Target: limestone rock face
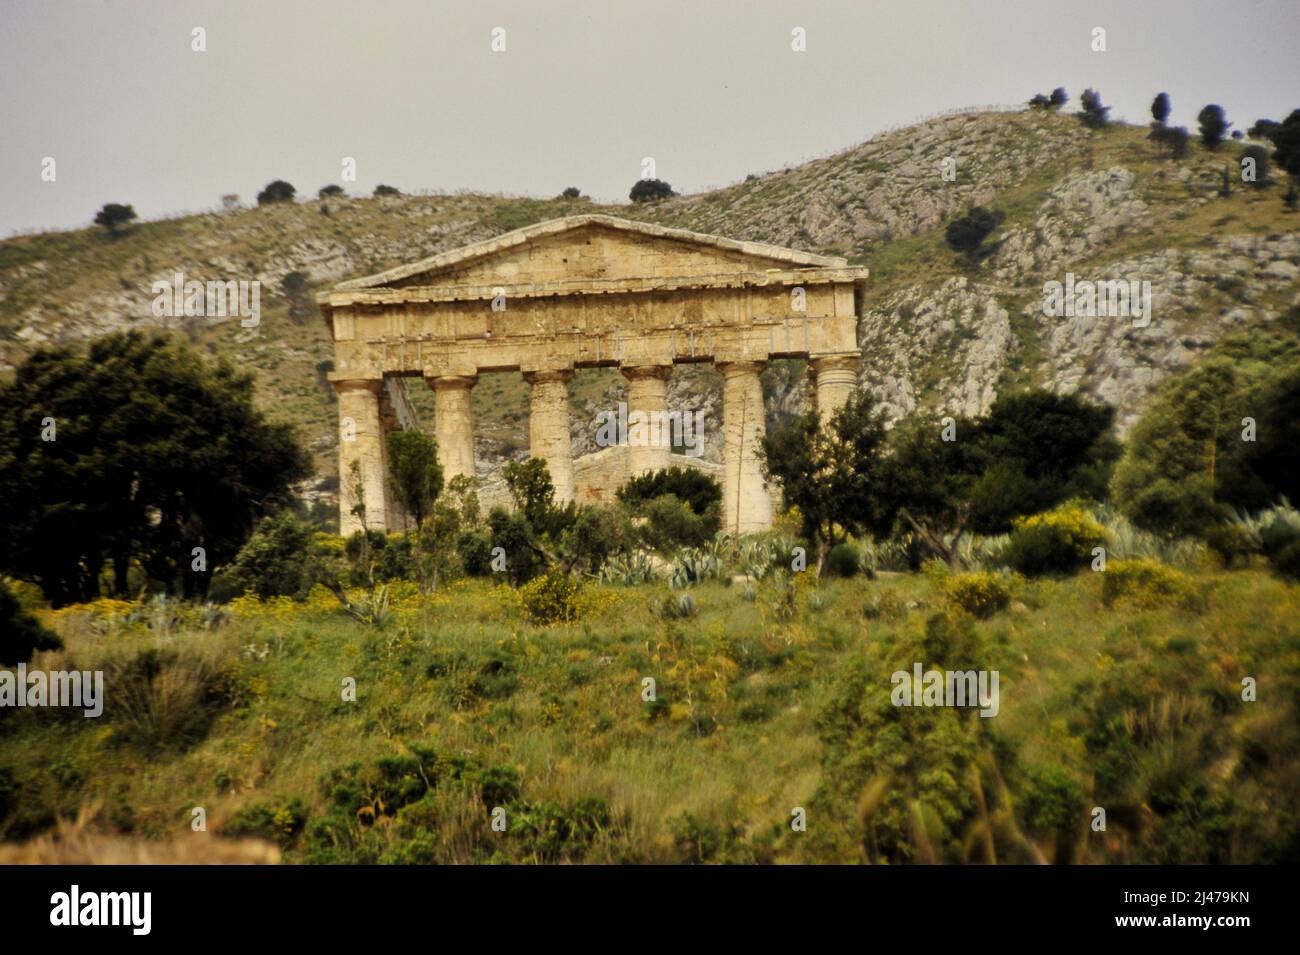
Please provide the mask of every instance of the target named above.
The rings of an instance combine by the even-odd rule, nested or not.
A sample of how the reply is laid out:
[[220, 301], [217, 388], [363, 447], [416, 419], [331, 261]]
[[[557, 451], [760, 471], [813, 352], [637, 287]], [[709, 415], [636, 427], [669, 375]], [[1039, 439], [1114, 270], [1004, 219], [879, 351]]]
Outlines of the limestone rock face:
[[[914, 412], [919, 406], [918, 391], [926, 385], [925, 376], [937, 373], [935, 409], [969, 417], [985, 412], [996, 397], [999, 380], [1006, 369], [1014, 343], [1007, 309], [1001, 305], [993, 289], [960, 277], [947, 280], [936, 289], [910, 288], [891, 297], [865, 314], [859, 328], [863, 359], [862, 386], [879, 396], [879, 403], [891, 422]], [[940, 370], [930, 370], [937, 361]]]

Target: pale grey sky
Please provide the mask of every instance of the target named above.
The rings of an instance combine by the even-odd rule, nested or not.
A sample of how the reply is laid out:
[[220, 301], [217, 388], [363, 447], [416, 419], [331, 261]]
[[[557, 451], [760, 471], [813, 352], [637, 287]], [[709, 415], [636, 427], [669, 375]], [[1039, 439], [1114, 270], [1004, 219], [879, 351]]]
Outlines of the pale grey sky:
[[[1064, 84], [1074, 109], [1084, 87], [1097, 87], [1116, 117], [1144, 123], [1155, 92], [1171, 93], [1174, 122], [1194, 127], [1199, 107], [1217, 101], [1241, 129], [1263, 115], [1279, 119], [1300, 104], [1300, 0], [611, 0], [367, 0], [0, 0], [0, 232], [86, 225], [104, 201], [130, 202], [144, 219], [214, 208], [223, 193], [238, 193], [248, 203], [270, 179], [285, 178], [304, 196], [339, 178], [342, 157], [356, 157], [357, 179], [347, 191], [367, 195], [378, 181], [407, 190], [470, 190], [549, 196], [572, 184], [600, 200], [624, 200], [647, 155], [677, 191], [694, 192], [844, 148], [887, 128], [961, 106], [1018, 102]], [[1091, 30], [1106, 28], [1108, 51], [1091, 52]], [[807, 53], [791, 51], [793, 28], [806, 29]], [[207, 52], [190, 50], [194, 27], [206, 29]], [[490, 51], [494, 27], [506, 29], [506, 52]], [[42, 159], [56, 159], [57, 181], [41, 181]]]

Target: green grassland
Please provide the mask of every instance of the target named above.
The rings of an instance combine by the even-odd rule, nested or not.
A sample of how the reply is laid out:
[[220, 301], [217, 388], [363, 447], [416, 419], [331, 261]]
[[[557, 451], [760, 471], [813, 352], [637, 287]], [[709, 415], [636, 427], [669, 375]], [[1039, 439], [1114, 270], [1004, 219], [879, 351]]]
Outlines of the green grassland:
[[[696, 615], [668, 620], [654, 610], [668, 588], [584, 586], [577, 620], [546, 627], [528, 622], [516, 591], [485, 580], [461, 579], [435, 595], [394, 584], [383, 626], [359, 624], [319, 587], [305, 603], [241, 598], [221, 611], [104, 601], [42, 614], [67, 647], [33, 659], [32, 667], [106, 671], [108, 705], [100, 720], [52, 710], [9, 710], [0, 724], [0, 837], [17, 842], [79, 815], [93, 830], [150, 840], [189, 840], [194, 806], [219, 836], [250, 835], [279, 842], [288, 861], [745, 862], [971, 861], [1200, 862], [1295, 861], [1300, 850], [1300, 588], [1258, 571], [1202, 568], [1191, 575], [1194, 602], [1102, 601], [1103, 574], [1018, 582], [1007, 608], [978, 620], [953, 605], [942, 572], [817, 581], [805, 574], [768, 576], [751, 589], [711, 580], [692, 588]], [[892, 707], [888, 674], [912, 664], [998, 670], [1001, 709], [987, 720], [970, 710]], [[1090, 828], [1094, 806], [1108, 810], [1107, 831]], [[1258, 700], [1242, 701], [1244, 677], [1257, 681]], [[505, 809], [506, 831], [491, 829], [491, 810]], [[356, 702], [342, 699], [344, 678], [356, 680]], [[790, 826], [796, 807], [806, 811], [806, 832]], [[656, 680], [656, 700], [643, 699], [644, 679]]]

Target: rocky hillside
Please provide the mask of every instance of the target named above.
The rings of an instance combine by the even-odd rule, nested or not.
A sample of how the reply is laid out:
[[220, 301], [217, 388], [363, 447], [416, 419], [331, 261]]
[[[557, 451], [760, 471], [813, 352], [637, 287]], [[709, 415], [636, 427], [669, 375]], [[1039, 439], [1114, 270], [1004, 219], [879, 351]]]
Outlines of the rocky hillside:
[[[1175, 160], [1160, 157], [1142, 128], [1087, 129], [1069, 113], [997, 112], [953, 115], [882, 135], [852, 149], [789, 169], [749, 176], [735, 186], [646, 206], [597, 206], [585, 200], [541, 200], [467, 194], [436, 194], [370, 199], [333, 198], [140, 223], [115, 240], [96, 229], [15, 237], [0, 243], [0, 374], [39, 343], [77, 340], [123, 327], [170, 327], [255, 372], [266, 408], [301, 425], [327, 485], [334, 472], [335, 417], [325, 375], [331, 367], [328, 336], [310, 296], [342, 278], [374, 272], [539, 221], [585, 210], [846, 256], [872, 269], [860, 330], [864, 359], [862, 380], [893, 418], [921, 410], [979, 413], [1005, 388], [1035, 382], [1063, 391], [1079, 390], [1116, 405], [1122, 429], [1130, 427], [1157, 384], [1192, 363], [1228, 331], [1271, 323], [1300, 305], [1300, 216], [1285, 212], [1277, 186], [1257, 191], [1235, 181], [1229, 197], [1219, 195], [1224, 164], [1235, 170], [1240, 144]], [[259, 279], [263, 289], [261, 325], [247, 330], [237, 320], [159, 319], [151, 315], [152, 284], [179, 271], [189, 279]], [[1065, 280], [1068, 271], [1079, 280], [1150, 280], [1153, 320], [1142, 328], [1123, 318], [1048, 317], [1042, 307], [1044, 282]], [[481, 471], [527, 450], [527, 392], [519, 375], [491, 375], [474, 392]], [[978, 268], [967, 266], [943, 244], [944, 219], [974, 203], [990, 206], [1005, 216]], [[594, 449], [594, 416], [620, 398], [624, 385], [616, 372], [581, 373], [573, 382], [575, 453]], [[673, 404], [705, 409], [711, 421], [721, 422], [720, 379], [707, 368], [679, 368], [669, 388]], [[772, 418], [802, 409], [804, 376], [800, 363], [780, 362], [764, 373]], [[294, 271], [307, 276], [307, 290], [286, 294], [283, 280]], [[416, 408], [432, 421], [429, 396], [413, 388]], [[943, 160], [955, 160], [957, 177], [950, 182], [940, 173]]]

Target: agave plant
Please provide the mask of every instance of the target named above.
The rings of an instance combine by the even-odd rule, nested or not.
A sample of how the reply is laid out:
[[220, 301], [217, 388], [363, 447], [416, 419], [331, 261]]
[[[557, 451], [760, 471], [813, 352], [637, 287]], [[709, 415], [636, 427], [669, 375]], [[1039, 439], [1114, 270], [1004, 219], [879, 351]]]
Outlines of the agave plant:
[[674, 558], [669, 576], [670, 587], [680, 589], [707, 579], [714, 579], [720, 576], [722, 563], [718, 555], [707, 549], [685, 548]]
[[669, 595], [662, 599], [652, 602], [652, 611], [657, 616], [664, 619], [684, 619], [693, 616], [696, 611], [695, 601], [692, 595], [688, 593], [683, 593], [679, 595]]
[[1106, 546], [1108, 557], [1122, 560], [1146, 558], [1160, 561], [1171, 566], [1186, 568], [1195, 566], [1205, 560], [1206, 548], [1203, 542], [1189, 538], [1167, 540], [1138, 527], [1111, 507], [1103, 505], [1096, 509], [1096, 517], [1106, 530], [1107, 541]]
[[600, 569], [598, 577], [601, 583], [625, 586], [634, 586], [648, 582], [654, 578], [653, 564], [649, 556], [642, 552], [635, 552], [624, 556], [615, 556], [608, 559]]

